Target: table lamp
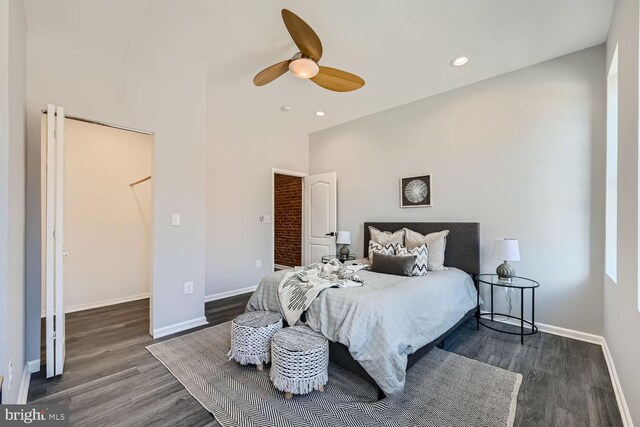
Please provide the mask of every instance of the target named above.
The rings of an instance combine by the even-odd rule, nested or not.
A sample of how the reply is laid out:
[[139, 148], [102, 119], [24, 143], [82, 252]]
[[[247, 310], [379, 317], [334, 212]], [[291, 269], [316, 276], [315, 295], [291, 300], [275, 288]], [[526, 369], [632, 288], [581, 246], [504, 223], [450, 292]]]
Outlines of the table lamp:
[[505, 261], [495, 269], [500, 281], [511, 282], [516, 275], [515, 268], [508, 263], [508, 261], [520, 261], [520, 255], [518, 241], [515, 239], [509, 239], [505, 238], [503, 239], [496, 239], [494, 240], [492, 257], [497, 260], [501, 260]]
[[349, 255], [349, 249], [348, 245], [352, 244], [351, 243], [351, 236], [349, 231], [339, 231], [337, 237], [336, 243], [338, 244], [342, 244], [343, 245], [341, 249], [340, 250], [340, 254], [342, 259], [346, 259]]

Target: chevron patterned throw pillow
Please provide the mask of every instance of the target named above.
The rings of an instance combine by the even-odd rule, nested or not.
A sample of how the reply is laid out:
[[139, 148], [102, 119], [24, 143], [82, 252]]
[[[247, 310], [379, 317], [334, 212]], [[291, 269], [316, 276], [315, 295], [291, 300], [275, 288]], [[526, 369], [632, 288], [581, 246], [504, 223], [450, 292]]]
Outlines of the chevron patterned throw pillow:
[[397, 249], [400, 245], [397, 243], [389, 243], [385, 245], [380, 244], [370, 240], [369, 243], [369, 247], [368, 251], [369, 257], [369, 261], [372, 262], [374, 252], [383, 254], [384, 255], [396, 255]]
[[428, 273], [428, 247], [427, 243], [409, 250], [405, 247], [398, 247], [397, 254], [400, 255], [415, 255], [417, 256], [415, 265], [412, 271], [412, 276], [426, 276]]

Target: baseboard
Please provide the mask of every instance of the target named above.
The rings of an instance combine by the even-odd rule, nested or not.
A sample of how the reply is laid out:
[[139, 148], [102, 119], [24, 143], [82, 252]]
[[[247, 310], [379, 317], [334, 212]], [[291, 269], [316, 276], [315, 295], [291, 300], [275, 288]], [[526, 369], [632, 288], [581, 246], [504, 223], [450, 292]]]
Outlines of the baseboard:
[[[144, 293], [146, 294], [142, 294], [125, 297], [106, 300], [94, 303], [82, 304], [65, 308], [65, 314], [81, 311], [103, 307], [118, 304], [151, 298], [149, 293]], [[46, 314], [43, 310], [41, 313], [41, 317], [44, 318]]]
[[180, 332], [200, 326], [208, 324], [206, 317], [201, 317], [160, 328], [153, 329], [153, 338], [155, 339], [160, 338]]
[[25, 364], [23, 371], [20, 387], [17, 399], [17, 404], [26, 404], [28, 396], [30, 381], [31, 373], [29, 369], [29, 365]]
[[633, 422], [629, 410], [617, 373], [611, 353], [607, 344], [606, 339], [603, 339], [602, 344], [602, 349], [608, 368], [610, 375], [616, 398], [624, 427], [633, 427]]
[[36, 373], [40, 371], [41, 365], [41, 360], [39, 359], [35, 359], [37, 360], [32, 360], [27, 362], [27, 366], [30, 373]]
[[[547, 324], [536, 322], [535, 324], [538, 328], [540, 332], [542, 332], [586, 342], [599, 345], [602, 345], [604, 338], [601, 336], [584, 332], [574, 330]], [[520, 327], [520, 321], [512, 319], [504, 320], [495, 319], [495, 321]], [[484, 314], [490, 312], [484, 311], [480, 311]]]
[[598, 345], [602, 345], [604, 339], [602, 336], [555, 326], [542, 323], [536, 323], [539, 329], [539, 331], [555, 335], [573, 339], [590, 343]]
[[244, 288], [223, 292], [205, 296], [205, 302], [209, 302], [226, 298], [238, 295], [255, 291], [258, 286], [250, 286]]
[[279, 264], [274, 264], [274, 268], [280, 270], [291, 269], [294, 267], [288, 266], [287, 266]]

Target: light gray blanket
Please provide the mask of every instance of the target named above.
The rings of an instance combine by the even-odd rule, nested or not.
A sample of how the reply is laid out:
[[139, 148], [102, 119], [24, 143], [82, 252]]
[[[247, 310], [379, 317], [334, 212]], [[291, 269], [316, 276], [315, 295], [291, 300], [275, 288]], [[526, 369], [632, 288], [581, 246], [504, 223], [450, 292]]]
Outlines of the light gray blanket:
[[[359, 272], [360, 278], [365, 282], [364, 286], [353, 288], [331, 288], [323, 290], [309, 307], [306, 313], [306, 324], [332, 341], [341, 343], [348, 347], [351, 354], [363, 367], [388, 396], [403, 390], [405, 380], [407, 356], [438, 337], [452, 327], [469, 311], [476, 306], [476, 293], [471, 276], [453, 267], [446, 271], [431, 272], [428, 276], [405, 277], [364, 271]], [[270, 273], [263, 279], [247, 304], [247, 311], [261, 310], [282, 312], [278, 298], [278, 286], [287, 270]]]

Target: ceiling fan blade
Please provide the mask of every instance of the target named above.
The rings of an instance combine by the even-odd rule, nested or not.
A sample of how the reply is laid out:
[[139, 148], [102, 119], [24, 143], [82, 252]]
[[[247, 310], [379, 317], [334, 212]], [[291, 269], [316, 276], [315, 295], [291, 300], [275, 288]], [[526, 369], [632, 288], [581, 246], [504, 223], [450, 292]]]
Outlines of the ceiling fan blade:
[[302, 54], [313, 59], [317, 62], [321, 58], [323, 51], [321, 42], [319, 38], [312, 28], [303, 20], [295, 14], [287, 9], [282, 9], [282, 17], [286, 27], [294, 42], [300, 50]]
[[258, 86], [262, 86], [269, 83], [282, 75], [288, 71], [288, 65], [291, 60], [286, 60], [268, 67], [261, 71], [254, 77], [253, 81], [254, 85]]
[[365, 85], [365, 81], [357, 75], [344, 71], [330, 67], [320, 66], [320, 71], [316, 76], [310, 79], [311, 80], [318, 85], [326, 89], [338, 92], [347, 92], [359, 89]]

